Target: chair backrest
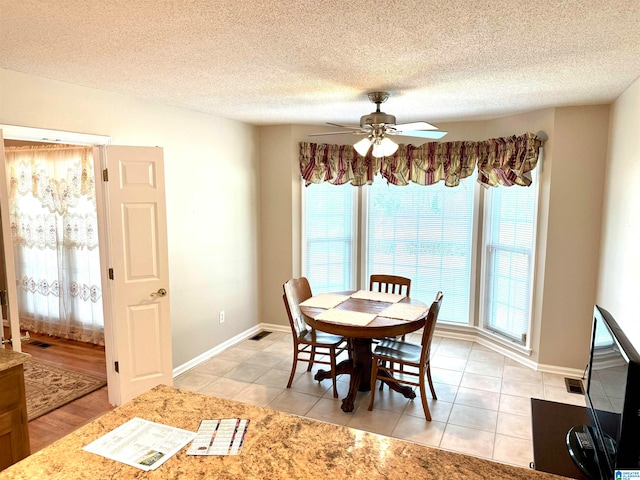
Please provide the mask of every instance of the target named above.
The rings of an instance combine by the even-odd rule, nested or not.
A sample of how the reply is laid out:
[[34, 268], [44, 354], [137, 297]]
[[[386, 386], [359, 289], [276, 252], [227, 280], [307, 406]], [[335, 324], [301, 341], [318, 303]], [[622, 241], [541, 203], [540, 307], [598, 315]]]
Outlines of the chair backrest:
[[423, 364], [429, 357], [431, 344], [440, 308], [442, 303], [443, 295], [441, 291], [436, 294], [436, 298], [432, 304], [431, 304], [423, 330], [422, 343], [421, 341], [422, 347], [421, 360]]
[[372, 291], [399, 294], [409, 297], [410, 293], [411, 279], [402, 276], [378, 274], [370, 275], [370, 283], [369, 290]]
[[297, 336], [311, 329], [304, 320], [304, 316], [301, 311], [299, 304], [312, 296], [311, 289], [308, 280], [304, 277], [292, 278], [283, 284], [284, 293], [283, 298], [293, 332]]

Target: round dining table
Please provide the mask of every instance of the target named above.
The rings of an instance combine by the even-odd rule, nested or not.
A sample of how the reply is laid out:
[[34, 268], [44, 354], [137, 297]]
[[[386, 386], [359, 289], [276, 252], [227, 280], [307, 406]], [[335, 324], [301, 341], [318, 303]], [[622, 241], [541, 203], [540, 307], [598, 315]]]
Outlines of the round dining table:
[[[372, 340], [387, 337], [397, 337], [423, 328], [429, 309], [425, 308], [424, 314], [414, 320], [404, 320], [376, 315], [367, 325], [355, 325], [325, 321], [318, 319], [327, 309], [318, 307], [300, 305], [300, 309], [305, 316], [305, 320], [309, 326], [320, 331], [346, 337], [351, 342], [352, 350], [351, 359], [341, 361], [336, 367], [336, 374], [350, 374], [350, 385], [348, 395], [343, 399], [341, 407], [344, 412], [350, 412], [354, 410], [354, 403], [358, 391], [365, 392], [371, 390]], [[335, 293], [350, 297], [335, 307], [336, 309], [369, 314], [378, 314], [392, 304], [388, 302], [359, 298], [351, 298], [352, 291]], [[386, 382], [390, 388], [401, 393], [407, 398], [413, 399], [417, 396], [411, 387], [398, 385], [395, 381]], [[319, 370], [314, 377], [318, 381], [332, 377], [329, 370]], [[405, 297], [397, 303], [425, 306], [424, 302]]]

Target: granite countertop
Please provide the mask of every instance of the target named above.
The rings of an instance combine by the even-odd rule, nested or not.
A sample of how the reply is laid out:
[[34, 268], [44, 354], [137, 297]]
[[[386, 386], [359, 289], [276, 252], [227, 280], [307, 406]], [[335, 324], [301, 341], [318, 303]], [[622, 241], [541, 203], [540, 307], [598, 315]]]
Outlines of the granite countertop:
[[[209, 478], [224, 479], [337, 479], [396, 479], [421, 478], [454, 480], [459, 479], [556, 479], [561, 477], [423, 446], [392, 438], [300, 417], [266, 408], [191, 392], [161, 385], [106, 414], [0, 473], [0, 479], [116, 479], [177, 479], [184, 480]], [[83, 451], [82, 447], [134, 417], [138, 417], [196, 432], [201, 419], [239, 417], [251, 420], [241, 453], [237, 456], [186, 456], [187, 446], [156, 470], [148, 472]]]
[[15, 352], [11, 350], [4, 348], [0, 348], [0, 371], [3, 371], [24, 363], [32, 356], [25, 353]]

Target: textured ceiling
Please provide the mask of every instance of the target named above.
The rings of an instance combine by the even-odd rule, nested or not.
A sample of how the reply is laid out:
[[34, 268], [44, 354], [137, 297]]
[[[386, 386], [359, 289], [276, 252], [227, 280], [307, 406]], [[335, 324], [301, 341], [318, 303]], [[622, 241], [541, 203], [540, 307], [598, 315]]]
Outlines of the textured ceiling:
[[325, 122], [358, 123], [359, 117], [374, 110], [365, 93], [376, 89], [392, 92], [383, 110], [396, 116], [399, 123], [424, 119], [431, 122], [489, 118], [554, 106], [610, 103], [640, 75], [640, 0], [539, 0], [438, 0], [377, 2], [357, 0], [235, 0], [0, 0], [0, 68], [125, 94], [260, 125], [289, 123], [318, 124]]

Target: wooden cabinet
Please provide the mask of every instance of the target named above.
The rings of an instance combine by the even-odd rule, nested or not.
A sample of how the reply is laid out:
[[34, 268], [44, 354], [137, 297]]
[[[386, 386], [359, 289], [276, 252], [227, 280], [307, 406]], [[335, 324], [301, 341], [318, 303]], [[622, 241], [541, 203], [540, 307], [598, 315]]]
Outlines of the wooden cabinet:
[[1, 470], [24, 458], [30, 454], [25, 390], [23, 365], [19, 364], [8, 369], [0, 371], [0, 470]]

